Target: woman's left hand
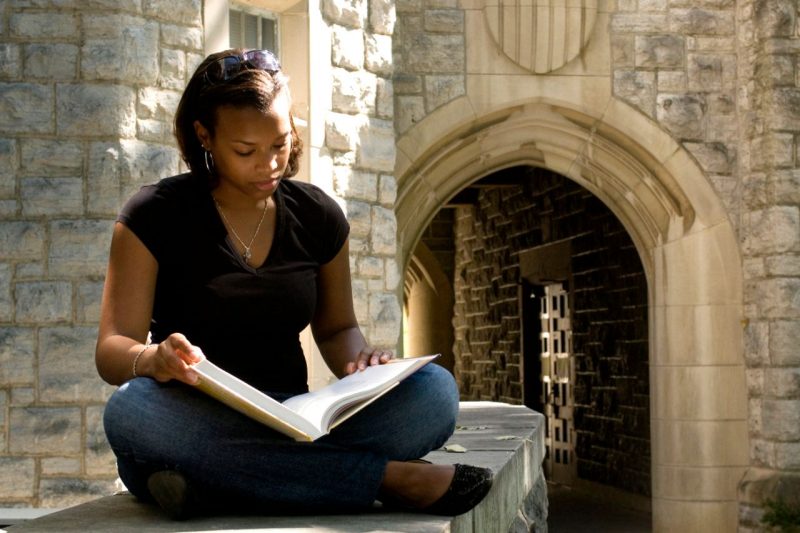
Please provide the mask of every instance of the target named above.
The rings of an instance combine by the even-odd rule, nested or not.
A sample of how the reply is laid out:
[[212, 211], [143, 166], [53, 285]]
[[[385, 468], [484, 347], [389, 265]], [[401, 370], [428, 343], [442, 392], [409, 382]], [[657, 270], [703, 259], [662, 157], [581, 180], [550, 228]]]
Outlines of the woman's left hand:
[[385, 364], [392, 360], [394, 356], [392, 352], [367, 346], [365, 346], [359, 353], [354, 361], [347, 363], [345, 371], [349, 375], [359, 370], [363, 370], [370, 366]]

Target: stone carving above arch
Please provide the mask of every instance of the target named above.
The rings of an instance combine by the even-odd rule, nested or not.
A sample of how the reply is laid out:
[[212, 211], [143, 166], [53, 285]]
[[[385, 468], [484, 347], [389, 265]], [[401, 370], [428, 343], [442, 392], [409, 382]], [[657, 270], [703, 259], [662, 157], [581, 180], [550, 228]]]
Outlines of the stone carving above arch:
[[598, 0], [490, 0], [491, 5], [486, 5], [483, 10], [487, 25], [496, 44], [510, 59], [520, 66], [536, 74], [542, 74], [554, 71], [564, 66], [579, 55], [588, 42], [595, 24]]

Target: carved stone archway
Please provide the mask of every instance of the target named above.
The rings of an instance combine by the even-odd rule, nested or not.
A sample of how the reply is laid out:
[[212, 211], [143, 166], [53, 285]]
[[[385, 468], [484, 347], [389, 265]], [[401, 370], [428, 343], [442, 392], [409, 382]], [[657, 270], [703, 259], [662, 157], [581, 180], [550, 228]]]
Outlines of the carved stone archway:
[[[741, 261], [733, 227], [708, 180], [687, 152], [651, 121], [612, 98], [598, 113], [577, 109], [561, 101], [538, 99], [476, 113], [465, 97], [428, 116], [399, 140], [397, 220], [403, 264], [407, 264], [421, 235], [439, 208], [467, 185], [498, 170], [517, 165], [539, 166], [566, 176], [592, 192], [614, 212], [629, 232], [638, 250], [648, 279], [651, 411], [653, 526], [655, 531], [696, 530], [699, 523], [707, 530], [729, 531], [737, 528], [737, 485], [748, 466], [747, 398], [742, 340], [742, 284]], [[458, 109], [472, 109], [473, 113], [459, 113]]]

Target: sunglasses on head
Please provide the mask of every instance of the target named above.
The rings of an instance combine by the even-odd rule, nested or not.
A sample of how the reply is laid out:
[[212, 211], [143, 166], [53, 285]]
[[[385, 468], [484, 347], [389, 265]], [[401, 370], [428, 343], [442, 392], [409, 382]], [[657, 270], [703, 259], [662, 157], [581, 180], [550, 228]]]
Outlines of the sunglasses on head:
[[212, 63], [206, 68], [205, 75], [206, 79], [212, 83], [218, 83], [226, 81], [232, 78], [244, 70], [262, 70], [274, 74], [280, 71], [280, 64], [275, 56], [269, 50], [250, 50], [240, 55], [232, 55], [220, 58]]

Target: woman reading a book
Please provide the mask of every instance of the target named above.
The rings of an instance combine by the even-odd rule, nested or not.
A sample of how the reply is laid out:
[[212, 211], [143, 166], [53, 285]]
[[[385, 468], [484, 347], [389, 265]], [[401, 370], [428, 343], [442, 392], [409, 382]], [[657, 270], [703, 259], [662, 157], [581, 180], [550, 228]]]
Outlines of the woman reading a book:
[[385, 505], [450, 516], [468, 511], [484, 497], [492, 483], [490, 470], [464, 465], [434, 465], [417, 459], [442, 445], [454, 430], [459, 398], [452, 376], [436, 364], [425, 366], [329, 434], [313, 442], [297, 442], [242, 415], [193, 387], [199, 377], [191, 368], [204, 357], [279, 401], [307, 391], [307, 370], [298, 334], [309, 324], [326, 363], [338, 378], [391, 360], [392, 354], [369, 346], [356, 323], [351, 292], [348, 243], [349, 226], [339, 206], [316, 186], [290, 179], [298, 170], [301, 144], [292, 119], [287, 80], [274, 56], [266, 50], [232, 50], [208, 56], [198, 67], [182, 96], [175, 118], [176, 138], [190, 172], [146, 185], [125, 204], [114, 227], [96, 351], [97, 370], [105, 381], [120, 386], [108, 402], [104, 420], [107, 436], [118, 460], [119, 476], [134, 496], [159, 503], [173, 518], [183, 518], [200, 509], [263, 512], [274, 510], [337, 511], [370, 508], [377, 499]]

